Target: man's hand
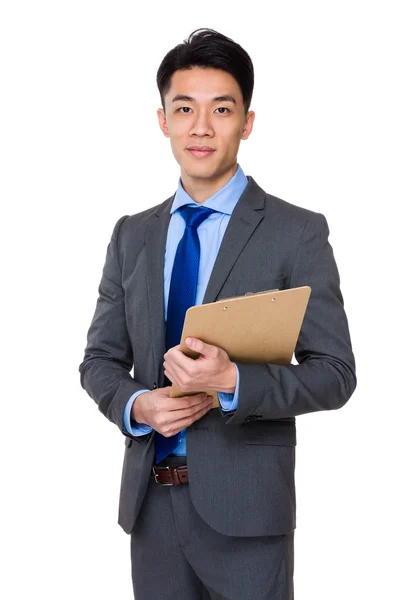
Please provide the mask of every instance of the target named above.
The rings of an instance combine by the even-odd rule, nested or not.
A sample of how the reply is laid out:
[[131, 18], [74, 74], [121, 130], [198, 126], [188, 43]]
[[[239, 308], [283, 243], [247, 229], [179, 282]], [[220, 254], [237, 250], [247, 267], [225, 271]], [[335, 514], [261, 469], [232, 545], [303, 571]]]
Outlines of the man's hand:
[[167, 386], [162, 388], [158, 388], [149, 392], [145, 392], [137, 396], [132, 406], [131, 413], [131, 418], [137, 422], [146, 424], [166, 437], [173, 436], [205, 415], [212, 407], [213, 399], [205, 393], [200, 393], [193, 395], [174, 398], [169, 397], [171, 386]]
[[165, 353], [163, 366], [166, 377], [182, 391], [187, 392], [202, 390], [213, 390], [230, 393], [235, 393], [237, 375], [235, 366], [230, 360], [226, 351], [216, 346], [208, 344], [196, 338], [187, 338], [186, 343], [193, 350], [201, 354], [196, 360], [185, 355], [180, 349], [180, 345], [174, 346]]

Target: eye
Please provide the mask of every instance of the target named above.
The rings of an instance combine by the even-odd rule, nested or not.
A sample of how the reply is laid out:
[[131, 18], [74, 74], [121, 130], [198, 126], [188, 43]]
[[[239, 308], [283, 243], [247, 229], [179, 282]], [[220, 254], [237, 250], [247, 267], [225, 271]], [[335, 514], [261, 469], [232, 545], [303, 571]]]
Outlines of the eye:
[[[177, 112], [181, 112], [181, 114], [189, 114], [188, 112], [184, 112], [184, 110], [189, 111], [192, 109], [189, 107], [184, 106], [177, 109]], [[216, 111], [219, 110], [225, 111], [227, 112], [218, 113], [221, 114], [226, 114], [232, 111], [229, 109], [225, 107], [220, 107], [216, 109]]]

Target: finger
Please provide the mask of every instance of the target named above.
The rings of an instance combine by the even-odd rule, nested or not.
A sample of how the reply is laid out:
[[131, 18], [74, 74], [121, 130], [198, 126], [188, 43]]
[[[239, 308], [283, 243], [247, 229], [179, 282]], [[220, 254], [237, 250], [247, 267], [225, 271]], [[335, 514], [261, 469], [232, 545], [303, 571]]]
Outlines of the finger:
[[171, 351], [175, 349], [175, 350], [179, 350], [181, 346], [181, 344], [177, 344], [179, 345], [174, 346], [167, 350], [163, 356], [164, 359], [168, 359], [166, 358], [172, 354], [172, 352]]
[[207, 393], [200, 393], [189, 396], [184, 396], [176, 398], [170, 398], [170, 400], [175, 400], [177, 403], [171, 403], [168, 407], [168, 411], [176, 411], [184, 409], [188, 409], [190, 407], [194, 406], [198, 406], [201, 404], [206, 403], [207, 399]]
[[180, 382], [182, 374], [186, 371], [189, 367], [184, 364], [182, 365], [177, 362], [173, 360], [168, 360], [163, 363], [164, 370], [164, 374], [176, 385]]
[[176, 351], [171, 352], [167, 355], [164, 356], [166, 365], [171, 368], [175, 366], [182, 370], [184, 370], [191, 367], [191, 366], [195, 361], [195, 359], [190, 358], [181, 351], [177, 349]]
[[207, 409], [213, 405], [212, 398], [209, 400], [204, 400], [186, 407], [187, 408], [177, 408], [173, 409], [161, 414], [160, 424], [162, 429], [170, 430], [173, 428], [173, 424], [182, 420], [190, 418], [198, 412]]
[[180, 366], [177, 364], [168, 362], [164, 363], [164, 374], [177, 386], [182, 388], [182, 382], [186, 373], [189, 373], [190, 380], [196, 388], [203, 385], [200, 381], [207, 376], [207, 372], [200, 361], [191, 361], [194, 363], [194, 367], [186, 365]]
[[[212, 407], [212, 403], [210, 403], [203, 408], [199, 408], [187, 416], [172, 422], [164, 431], [166, 432], [161, 432], [164, 436], [169, 437], [176, 434], [204, 416]], [[196, 406], [191, 408], [196, 409]]]
[[176, 380], [177, 382], [176, 376], [175, 378], [173, 370], [173, 366], [167, 363], [163, 365], [164, 367], [164, 374], [171, 382], [172, 383], [176, 385]]

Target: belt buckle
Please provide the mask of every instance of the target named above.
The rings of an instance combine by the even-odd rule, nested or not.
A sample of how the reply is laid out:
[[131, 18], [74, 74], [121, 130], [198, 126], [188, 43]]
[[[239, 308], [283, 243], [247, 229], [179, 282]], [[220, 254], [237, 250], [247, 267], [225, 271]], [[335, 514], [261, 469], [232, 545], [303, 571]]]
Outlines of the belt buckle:
[[[157, 473], [155, 472], [155, 468], [153, 465], [152, 470], [155, 482], [160, 485], [163, 486], [172, 486], [175, 484], [171, 483], [163, 483], [157, 480]], [[160, 466], [159, 469], [166, 469], [168, 470], [172, 468], [169, 466]]]

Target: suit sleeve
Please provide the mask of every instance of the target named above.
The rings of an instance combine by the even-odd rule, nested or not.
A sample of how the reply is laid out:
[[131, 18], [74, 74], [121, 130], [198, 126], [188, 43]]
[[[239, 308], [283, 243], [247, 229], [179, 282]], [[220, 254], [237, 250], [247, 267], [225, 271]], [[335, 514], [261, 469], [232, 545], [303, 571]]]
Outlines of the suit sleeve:
[[[107, 248], [106, 257], [102, 275], [98, 290], [99, 295], [92, 321], [87, 334], [87, 344], [84, 355], [84, 360], [79, 366], [81, 385], [96, 403], [100, 411], [112, 422], [117, 425], [123, 434], [132, 437], [124, 428], [124, 410], [129, 399], [134, 393], [148, 388], [132, 378], [130, 374], [133, 364], [133, 352], [126, 325], [124, 302], [124, 291], [121, 284], [121, 269], [118, 256], [118, 237], [122, 224], [129, 215], [125, 215], [117, 221]], [[149, 437], [145, 435], [134, 439], [143, 439]]]
[[314, 212], [303, 229], [290, 276], [290, 288], [310, 285], [311, 294], [295, 350], [297, 365], [279, 365], [271, 363], [257, 364], [235, 361], [240, 374], [237, 411], [221, 414], [227, 424], [240, 424], [247, 420], [247, 416], [258, 414], [261, 420], [278, 420], [316, 411], [338, 409], [348, 401], [356, 387], [355, 361], [352, 349], [347, 319], [340, 287], [340, 279], [332, 248], [328, 240], [329, 228], [325, 216]]

